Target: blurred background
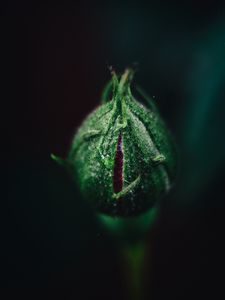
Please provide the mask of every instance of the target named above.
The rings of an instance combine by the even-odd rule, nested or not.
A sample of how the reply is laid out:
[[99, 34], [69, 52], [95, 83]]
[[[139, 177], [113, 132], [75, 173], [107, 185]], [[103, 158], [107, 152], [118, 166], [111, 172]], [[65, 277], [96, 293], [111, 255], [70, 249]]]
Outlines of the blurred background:
[[41, 4], [35, 1], [7, 1], [1, 13], [1, 26], [3, 33], [2, 49], [6, 47], [6, 52], [2, 57], [6, 67], [3, 99], [9, 106], [9, 115], [3, 116], [4, 130], [8, 133], [9, 141], [3, 145], [2, 166], [3, 179], [7, 176], [7, 194], [2, 201], [7, 204], [7, 209], [3, 211], [3, 230], [6, 241], [1, 244], [6, 251], [3, 257], [3, 287], [19, 289], [18, 295], [31, 287], [37, 291], [41, 288], [48, 288], [50, 294], [43, 293], [41, 299], [128, 299], [123, 280], [116, 244], [96, 221], [90, 207], [83, 202], [70, 177], [65, 171], [50, 160], [50, 152], [65, 157], [76, 129], [87, 114], [98, 105], [102, 89], [111, 76], [107, 66], [111, 65], [120, 73], [127, 66], [137, 65], [137, 72], [134, 81], [142, 86], [154, 100], [177, 141], [180, 157], [180, 170], [176, 185], [168, 197], [163, 199], [159, 221], [149, 235], [152, 259], [146, 266], [146, 299], [203, 299], [210, 294], [216, 299], [224, 298], [224, 261], [225, 195], [224, 191], [225, 161], [225, 1], [147, 1], [107, 1], [102, 4], [90, 1], [62, 3], [58, 2]]

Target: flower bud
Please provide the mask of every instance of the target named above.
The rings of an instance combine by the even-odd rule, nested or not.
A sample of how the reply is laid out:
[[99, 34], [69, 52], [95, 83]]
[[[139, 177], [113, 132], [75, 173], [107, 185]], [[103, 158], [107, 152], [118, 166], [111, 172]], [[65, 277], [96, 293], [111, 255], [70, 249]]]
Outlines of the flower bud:
[[[103, 103], [86, 118], [75, 135], [70, 152], [69, 151], [68, 161], [72, 167], [72, 171], [78, 186], [82, 192], [83, 196], [91, 202], [98, 212], [113, 216], [134, 216], [146, 211], [154, 206], [157, 200], [169, 190], [174, 179], [176, 170], [176, 157], [174, 143], [165, 125], [151, 100], [149, 109], [136, 100], [133, 95], [130, 88], [133, 72], [128, 69], [119, 78], [114, 72]], [[108, 97], [110, 89], [112, 93], [111, 99]]]

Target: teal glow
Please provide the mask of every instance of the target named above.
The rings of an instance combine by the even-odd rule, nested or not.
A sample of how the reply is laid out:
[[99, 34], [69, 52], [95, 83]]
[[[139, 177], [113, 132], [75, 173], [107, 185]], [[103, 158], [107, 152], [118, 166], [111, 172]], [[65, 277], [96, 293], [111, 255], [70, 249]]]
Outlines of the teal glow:
[[113, 217], [102, 214], [98, 214], [98, 218], [103, 225], [108, 229], [111, 234], [119, 238], [120, 238], [124, 241], [130, 241], [137, 240], [145, 235], [145, 234], [154, 224], [157, 218], [158, 214], [158, 206], [157, 208], [156, 206], [151, 209], [145, 213], [138, 216], [132, 217], [123, 218], [119, 217]]

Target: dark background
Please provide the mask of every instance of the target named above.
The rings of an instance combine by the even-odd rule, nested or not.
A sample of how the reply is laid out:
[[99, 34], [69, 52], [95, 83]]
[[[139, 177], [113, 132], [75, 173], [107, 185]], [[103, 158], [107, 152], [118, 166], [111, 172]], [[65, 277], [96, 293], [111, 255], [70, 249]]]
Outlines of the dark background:
[[[224, 298], [224, 224], [225, 202], [224, 192], [225, 140], [224, 136], [225, 124], [225, 5], [223, 1], [199, 2], [195, 1], [157, 2], [108, 1], [102, 4], [92, 2], [48, 3], [10, 1], [4, 5], [1, 16], [1, 28], [3, 32], [2, 48], [7, 49], [2, 57], [4, 66], [3, 100], [9, 105], [9, 115], [3, 115], [4, 131], [8, 133], [9, 141], [3, 144], [2, 167], [3, 180], [7, 174], [8, 195], [1, 200], [8, 205], [3, 212], [3, 234], [7, 240], [1, 244], [6, 251], [3, 257], [3, 286], [11, 289], [18, 288], [18, 295], [31, 287], [37, 291], [42, 287], [48, 288], [49, 293], [42, 293], [41, 299], [127, 299], [115, 243], [97, 223], [88, 205], [82, 201], [69, 175], [49, 159], [52, 152], [65, 158], [75, 130], [85, 116], [98, 104], [102, 89], [110, 76], [108, 64], [120, 72], [127, 66], [138, 65], [135, 82], [141, 84], [155, 100], [164, 118], [175, 135], [180, 153], [180, 173], [175, 187], [169, 196], [163, 200], [159, 221], [149, 236], [151, 246], [152, 262], [148, 267], [146, 280], [150, 299], [203, 299], [209, 295], [216, 299]], [[34, 298], [33, 291], [30, 298]]]

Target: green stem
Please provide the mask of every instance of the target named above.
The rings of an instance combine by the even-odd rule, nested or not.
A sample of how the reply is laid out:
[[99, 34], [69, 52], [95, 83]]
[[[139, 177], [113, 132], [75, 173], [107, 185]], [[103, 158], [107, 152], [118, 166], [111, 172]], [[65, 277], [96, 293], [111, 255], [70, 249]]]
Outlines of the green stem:
[[128, 299], [136, 300], [140, 300], [144, 299], [144, 264], [146, 252], [146, 246], [144, 242], [136, 242], [138, 243], [123, 246], [121, 250], [121, 253], [123, 261], [124, 271], [123, 269], [125, 279], [126, 279], [127, 288], [129, 295]]
[[147, 212], [139, 216], [127, 218], [116, 217], [112, 217], [101, 214], [97, 216], [99, 220], [107, 230], [111, 233], [115, 240], [118, 244], [119, 254], [121, 258], [121, 262], [122, 268], [129, 293], [129, 299], [136, 300], [143, 300], [146, 295], [144, 288], [145, 288], [144, 283], [146, 282], [145, 269], [144, 269], [148, 259], [149, 255], [148, 251], [149, 247], [146, 239], [147, 237], [147, 232], [149, 232], [154, 225], [158, 215], [158, 207], [155, 207]]

